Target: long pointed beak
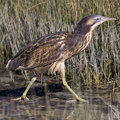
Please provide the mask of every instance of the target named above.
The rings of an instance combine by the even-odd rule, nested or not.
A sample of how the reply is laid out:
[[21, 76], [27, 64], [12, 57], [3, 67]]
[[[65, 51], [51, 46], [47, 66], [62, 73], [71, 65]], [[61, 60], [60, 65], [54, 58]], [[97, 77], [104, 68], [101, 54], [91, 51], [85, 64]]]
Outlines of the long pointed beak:
[[116, 18], [104, 17], [103, 18], [103, 22], [107, 21], [118, 20]]
[[105, 17], [107, 18], [106, 21], [117, 20], [116, 18]]

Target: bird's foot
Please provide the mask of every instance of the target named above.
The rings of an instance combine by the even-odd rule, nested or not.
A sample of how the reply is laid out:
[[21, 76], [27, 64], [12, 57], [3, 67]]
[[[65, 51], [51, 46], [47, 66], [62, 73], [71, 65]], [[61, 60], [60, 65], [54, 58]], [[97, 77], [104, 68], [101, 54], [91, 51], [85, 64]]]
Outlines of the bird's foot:
[[11, 100], [16, 101], [20, 101], [21, 100], [28, 101], [30, 99], [26, 96], [22, 96], [14, 99]]
[[72, 100], [68, 100], [67, 103], [73, 103], [80, 102], [89, 103], [89, 102], [81, 98], [80, 99]]
[[90, 103], [88, 101], [79, 97], [76, 98], [77, 102], [79, 102]]
[[76, 100], [67, 100], [67, 103], [76, 103]]

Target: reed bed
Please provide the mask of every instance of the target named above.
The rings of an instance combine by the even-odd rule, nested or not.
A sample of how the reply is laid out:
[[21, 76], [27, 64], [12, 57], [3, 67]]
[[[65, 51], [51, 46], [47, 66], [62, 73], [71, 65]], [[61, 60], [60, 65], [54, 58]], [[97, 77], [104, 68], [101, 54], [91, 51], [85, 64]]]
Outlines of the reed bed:
[[[9, 59], [13, 56], [24, 46], [28, 43], [46, 34], [63, 31], [72, 31], [76, 24], [84, 17], [88, 15], [94, 14], [98, 14], [111, 17], [120, 18], [120, 13], [119, 0], [113, 0], [115, 1], [109, 0], [100, 1], [92, 0], [91, 1], [85, 0], [28, 0], [7, 0], [3, 1], [1, 0], [0, 3], [0, 63], [6, 64]], [[66, 62], [67, 68], [66, 67], [67, 74], [67, 78], [74, 80], [73, 84], [77, 82], [87, 85], [95, 84], [99, 85], [101, 83], [114, 82], [119, 85], [120, 75], [120, 21], [105, 23], [99, 27], [94, 31], [93, 39], [88, 48], [75, 57]]]

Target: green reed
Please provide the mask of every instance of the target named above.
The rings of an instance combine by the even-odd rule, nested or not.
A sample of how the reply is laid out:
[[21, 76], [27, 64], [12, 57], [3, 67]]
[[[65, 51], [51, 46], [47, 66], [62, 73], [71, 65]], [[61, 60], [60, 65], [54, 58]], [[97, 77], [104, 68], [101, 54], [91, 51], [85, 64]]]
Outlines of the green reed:
[[[90, 1], [86, 0], [30, 0], [32, 1], [20, 0], [17, 1], [13, 0], [7, 0], [5, 1], [0, 1], [0, 62], [6, 64], [9, 59], [13, 56], [24, 46], [28, 43], [46, 34], [62, 31], [72, 31], [76, 24], [84, 17], [88, 15], [94, 14], [98, 14], [111, 17], [120, 17], [120, 13], [119, 0], [110, 1], [110, 0], [99, 1], [93, 0]], [[120, 61], [119, 63], [120, 57], [120, 41], [119, 43], [120, 32], [119, 21], [113, 22], [103, 24], [94, 31], [93, 40], [87, 49], [79, 54], [79, 55], [71, 59], [66, 63], [67, 67], [66, 69], [68, 78], [70, 79], [73, 78], [75, 82], [81, 81], [85, 84], [88, 85], [93, 83], [98, 84], [103, 81], [104, 83], [114, 81], [119, 85], [120, 75]]]

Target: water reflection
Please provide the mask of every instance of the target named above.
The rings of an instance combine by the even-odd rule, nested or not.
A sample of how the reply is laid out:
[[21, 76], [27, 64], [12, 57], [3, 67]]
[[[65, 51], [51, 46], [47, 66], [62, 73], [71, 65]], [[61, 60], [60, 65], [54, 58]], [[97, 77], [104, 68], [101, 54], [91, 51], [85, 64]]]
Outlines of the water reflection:
[[[11, 83], [12, 85], [11, 81], [7, 82], [6, 83], [2, 81], [3, 79], [4, 78], [0, 78], [1, 81], [0, 86], [1, 84], [0, 97], [0, 120], [22, 120], [26, 119], [33, 120], [80, 120], [119, 120], [120, 118], [120, 98], [119, 87], [113, 94], [112, 90], [104, 89], [86, 89], [82, 92], [80, 91], [79, 95], [85, 99], [88, 99], [89, 103], [89, 104], [73, 102], [67, 102], [73, 99], [74, 99], [70, 93], [66, 90], [65, 90], [61, 84], [49, 84], [47, 87], [48, 91], [46, 94], [45, 89], [43, 86], [36, 86], [31, 89], [28, 94], [28, 97], [31, 99], [28, 101], [13, 101], [10, 99], [17, 97], [21, 95], [25, 89], [25, 84], [18, 87], [20, 87], [21, 88], [10, 89]], [[5, 90], [5, 84], [8, 84]]]

